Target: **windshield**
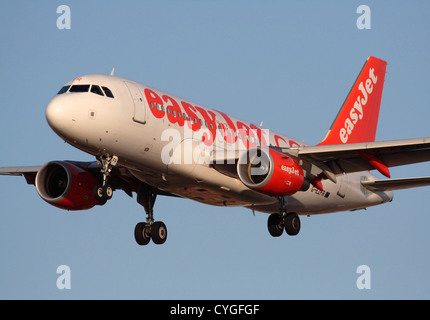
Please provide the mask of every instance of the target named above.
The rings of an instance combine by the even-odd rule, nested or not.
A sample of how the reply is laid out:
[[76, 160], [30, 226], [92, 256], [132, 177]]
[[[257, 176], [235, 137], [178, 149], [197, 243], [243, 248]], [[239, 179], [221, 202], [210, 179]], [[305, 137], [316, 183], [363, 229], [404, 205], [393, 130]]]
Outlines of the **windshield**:
[[63, 86], [57, 94], [62, 94], [66, 92], [67, 92], [70, 87], [70, 85], [66, 85], [68, 86]]
[[[69, 85], [63, 86], [57, 94], [57, 95], [67, 93], [65, 92], [77, 93], [90, 92], [101, 96], [105, 96], [110, 98], [114, 98], [114, 96], [112, 92], [109, 88], [103, 86], [101, 87], [98, 85], [82, 84], [78, 84], [80, 85]], [[91, 91], [90, 89], [91, 86]]]
[[74, 85], [70, 88], [69, 92], [88, 92], [90, 87], [90, 85]]

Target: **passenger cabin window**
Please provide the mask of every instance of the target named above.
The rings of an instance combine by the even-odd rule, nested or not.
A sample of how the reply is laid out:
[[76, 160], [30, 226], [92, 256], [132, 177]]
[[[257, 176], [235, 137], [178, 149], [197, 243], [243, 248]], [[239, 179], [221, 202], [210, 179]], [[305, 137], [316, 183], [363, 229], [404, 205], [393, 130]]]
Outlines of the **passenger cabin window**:
[[106, 96], [110, 98], [114, 98], [114, 97], [110, 89], [106, 87], [102, 87], [103, 91], [105, 92]]
[[90, 85], [74, 85], [70, 88], [69, 92], [88, 92], [90, 87]]
[[57, 94], [57, 95], [62, 94], [66, 92], [67, 92], [70, 87], [70, 85], [66, 85], [68, 86], [63, 86]]
[[92, 93], [97, 94], [103, 96], [104, 96], [104, 95], [101, 89], [98, 85], [92, 85], [91, 90]]

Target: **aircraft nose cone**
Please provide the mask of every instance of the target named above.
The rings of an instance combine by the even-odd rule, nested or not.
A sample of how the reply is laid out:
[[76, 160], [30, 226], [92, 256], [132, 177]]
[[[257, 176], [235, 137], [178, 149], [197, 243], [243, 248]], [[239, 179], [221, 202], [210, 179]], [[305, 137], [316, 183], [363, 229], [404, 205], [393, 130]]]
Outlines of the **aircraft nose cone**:
[[59, 135], [64, 137], [73, 124], [74, 119], [73, 114], [73, 108], [67, 98], [63, 96], [56, 96], [51, 100], [47, 106], [46, 111], [46, 118], [48, 123], [53, 130]]
[[59, 105], [56, 101], [56, 98], [53, 98], [49, 103], [46, 109], [46, 118], [48, 123], [53, 129], [57, 126], [61, 119], [61, 109]]

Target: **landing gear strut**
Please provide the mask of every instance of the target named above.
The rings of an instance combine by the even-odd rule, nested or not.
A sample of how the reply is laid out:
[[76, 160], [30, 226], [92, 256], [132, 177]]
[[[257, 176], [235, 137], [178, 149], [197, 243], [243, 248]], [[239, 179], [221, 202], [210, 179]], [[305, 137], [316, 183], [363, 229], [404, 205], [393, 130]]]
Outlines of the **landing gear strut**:
[[156, 244], [162, 244], [166, 241], [167, 237], [167, 229], [164, 223], [160, 221], [154, 221], [153, 209], [157, 195], [157, 189], [154, 188], [144, 183], [140, 183], [139, 186], [137, 199], [138, 203], [143, 206], [147, 215], [146, 222], [141, 222], [136, 225], [134, 234], [136, 242], [140, 245], [147, 245], [151, 239]]
[[114, 155], [113, 157], [107, 156], [101, 156], [97, 157], [97, 161], [102, 167], [101, 172], [103, 176], [103, 180], [101, 185], [96, 185], [94, 192], [95, 197], [99, 202], [100, 205], [104, 205], [107, 201], [112, 198], [113, 194], [113, 189], [108, 183], [112, 169], [112, 167], [116, 165], [118, 161], [118, 157]]
[[282, 235], [284, 228], [288, 235], [293, 236], [298, 234], [300, 230], [301, 224], [299, 216], [293, 212], [287, 213], [286, 207], [287, 201], [287, 197], [279, 197], [280, 207], [280, 212], [278, 213], [271, 214], [268, 219], [268, 229], [270, 234], [274, 237], [278, 237]]

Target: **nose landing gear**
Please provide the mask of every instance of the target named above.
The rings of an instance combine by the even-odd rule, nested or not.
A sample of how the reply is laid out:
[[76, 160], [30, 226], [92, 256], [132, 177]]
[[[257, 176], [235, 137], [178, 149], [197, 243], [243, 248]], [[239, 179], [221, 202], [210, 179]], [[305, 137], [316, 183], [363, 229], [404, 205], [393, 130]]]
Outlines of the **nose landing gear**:
[[94, 192], [95, 197], [98, 201], [100, 205], [104, 205], [107, 201], [111, 199], [113, 195], [113, 189], [108, 183], [112, 169], [118, 162], [118, 157], [114, 155], [113, 157], [107, 156], [103, 156], [97, 157], [97, 162], [103, 167], [100, 171], [103, 175], [103, 180], [101, 185], [96, 185]]

